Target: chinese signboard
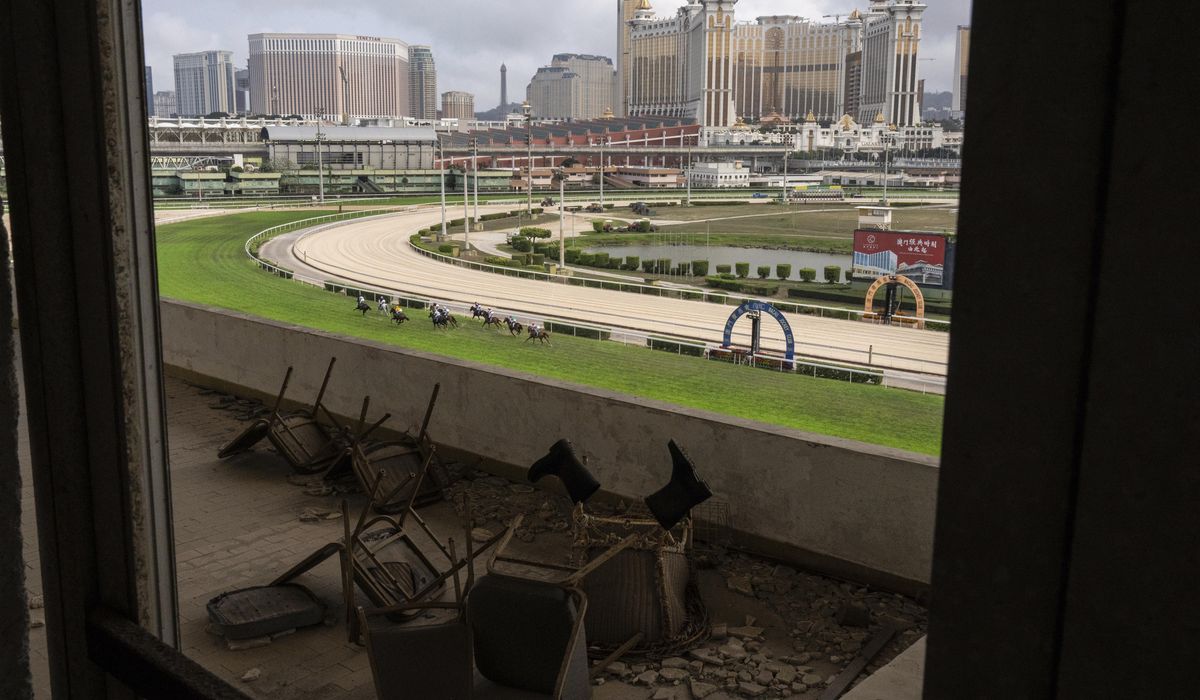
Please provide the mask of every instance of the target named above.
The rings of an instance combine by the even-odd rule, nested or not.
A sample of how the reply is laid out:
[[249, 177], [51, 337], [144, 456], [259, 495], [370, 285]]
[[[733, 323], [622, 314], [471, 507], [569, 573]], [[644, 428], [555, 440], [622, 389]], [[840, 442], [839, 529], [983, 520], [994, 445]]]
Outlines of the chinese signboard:
[[855, 278], [874, 279], [886, 275], [903, 275], [920, 284], [942, 286], [944, 279], [946, 256], [946, 240], [944, 236], [930, 233], [857, 230], [854, 236], [853, 274]]

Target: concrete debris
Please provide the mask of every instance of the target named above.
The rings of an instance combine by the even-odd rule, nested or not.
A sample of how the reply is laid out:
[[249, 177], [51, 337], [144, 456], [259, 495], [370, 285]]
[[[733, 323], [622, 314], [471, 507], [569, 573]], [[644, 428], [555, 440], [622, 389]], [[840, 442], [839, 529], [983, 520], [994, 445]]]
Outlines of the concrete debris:
[[676, 700], [680, 697], [675, 688], [659, 688], [652, 697], [651, 700]]
[[822, 684], [823, 680], [820, 675], [813, 673], [807, 673], [801, 679], [803, 683], [809, 686], [814, 686]]
[[32, 629], [37, 629], [45, 626], [45, 621], [44, 616], [40, 614], [31, 614], [29, 618], [29, 627]]
[[627, 665], [623, 662], [618, 661], [609, 664], [605, 669], [606, 672], [612, 675], [620, 677], [624, 677], [631, 674], [631, 673]]
[[717, 666], [722, 666], [726, 663], [724, 658], [715, 650], [706, 648], [700, 649], [692, 649], [689, 653], [693, 658], [706, 664]]
[[227, 639], [227, 646], [230, 651], [242, 651], [266, 646], [271, 643], [271, 637], [266, 636], [240, 640], [231, 640]]
[[44, 607], [44, 597], [41, 595], [33, 595], [28, 597], [28, 608], [32, 610], [40, 609]]
[[474, 542], [479, 543], [484, 543], [494, 537], [494, 533], [488, 529], [482, 528], [475, 528], [471, 530], [471, 537]]
[[718, 686], [706, 682], [691, 680], [690, 689], [692, 696], [698, 700], [702, 700], [706, 698], [719, 690]]
[[654, 685], [659, 680], [659, 673], [654, 670], [648, 670], [638, 675], [635, 679], [635, 683], [641, 685], [648, 685], [646, 686]]
[[680, 657], [670, 657], [665, 659], [661, 662], [661, 666], [664, 668], [687, 669], [689, 665], [688, 661]]
[[718, 641], [724, 640], [728, 635], [728, 629], [725, 623], [711, 625], [711, 639]]
[[763, 695], [767, 689], [765, 686], [750, 682], [740, 682], [738, 685], [738, 693], [747, 697], [757, 697]]
[[320, 508], [306, 508], [301, 513], [299, 517], [299, 521], [308, 523], [326, 520], [335, 520], [340, 518], [341, 514], [339, 511]]
[[659, 671], [659, 675], [662, 680], [669, 682], [677, 682], [686, 679], [689, 675], [686, 670], [678, 668], [664, 668]]
[[754, 596], [754, 588], [750, 578], [743, 576], [731, 576], [726, 579], [727, 586], [731, 590], [750, 596]]
[[728, 628], [728, 634], [737, 637], [744, 639], [754, 639], [762, 636], [763, 628], [750, 626]]
[[241, 681], [249, 683], [258, 680], [261, 676], [261, 670], [258, 668], [252, 668], [242, 675]]

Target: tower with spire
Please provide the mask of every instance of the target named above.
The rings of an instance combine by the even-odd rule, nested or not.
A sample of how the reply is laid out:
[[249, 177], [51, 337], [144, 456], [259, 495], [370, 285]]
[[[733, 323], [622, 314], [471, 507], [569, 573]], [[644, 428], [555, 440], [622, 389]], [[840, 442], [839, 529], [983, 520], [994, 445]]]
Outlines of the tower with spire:
[[502, 63], [500, 70], [501, 78], [501, 92], [500, 107], [506, 109], [509, 103], [507, 93], [507, 69], [506, 65]]

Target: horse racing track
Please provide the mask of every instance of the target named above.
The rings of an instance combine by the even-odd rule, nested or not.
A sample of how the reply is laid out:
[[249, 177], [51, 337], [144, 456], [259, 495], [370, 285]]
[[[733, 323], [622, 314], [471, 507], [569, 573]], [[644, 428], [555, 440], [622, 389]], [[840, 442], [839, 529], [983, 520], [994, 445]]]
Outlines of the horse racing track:
[[940, 452], [942, 398], [910, 392], [744, 368], [713, 361], [555, 334], [550, 344], [526, 341], [503, 328], [487, 328], [465, 316], [455, 317], [459, 328], [435, 329], [425, 309], [405, 309], [410, 321], [399, 325], [376, 307], [364, 314], [356, 309], [355, 299], [263, 272], [246, 258], [243, 247], [249, 236], [269, 227], [322, 214], [321, 212], [259, 212], [185, 221], [160, 227], [157, 233], [160, 291], [164, 297], [218, 307], [347, 336], [361, 338], [562, 381], [771, 424], [927, 454]]

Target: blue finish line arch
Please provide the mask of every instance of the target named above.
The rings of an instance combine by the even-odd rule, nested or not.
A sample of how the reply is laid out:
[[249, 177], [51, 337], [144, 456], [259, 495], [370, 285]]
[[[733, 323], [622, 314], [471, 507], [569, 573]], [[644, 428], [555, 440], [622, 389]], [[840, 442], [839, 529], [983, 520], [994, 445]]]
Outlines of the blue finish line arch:
[[744, 304], [734, 311], [728, 320], [724, 332], [723, 347], [732, 347], [732, 336], [735, 325], [747, 313], [755, 312], [766, 313], [773, 317], [781, 326], [785, 335], [786, 347], [786, 361], [793, 362], [795, 358], [795, 348], [794, 335], [789, 323], [782, 313], [772, 305], [761, 301], [751, 301]]

